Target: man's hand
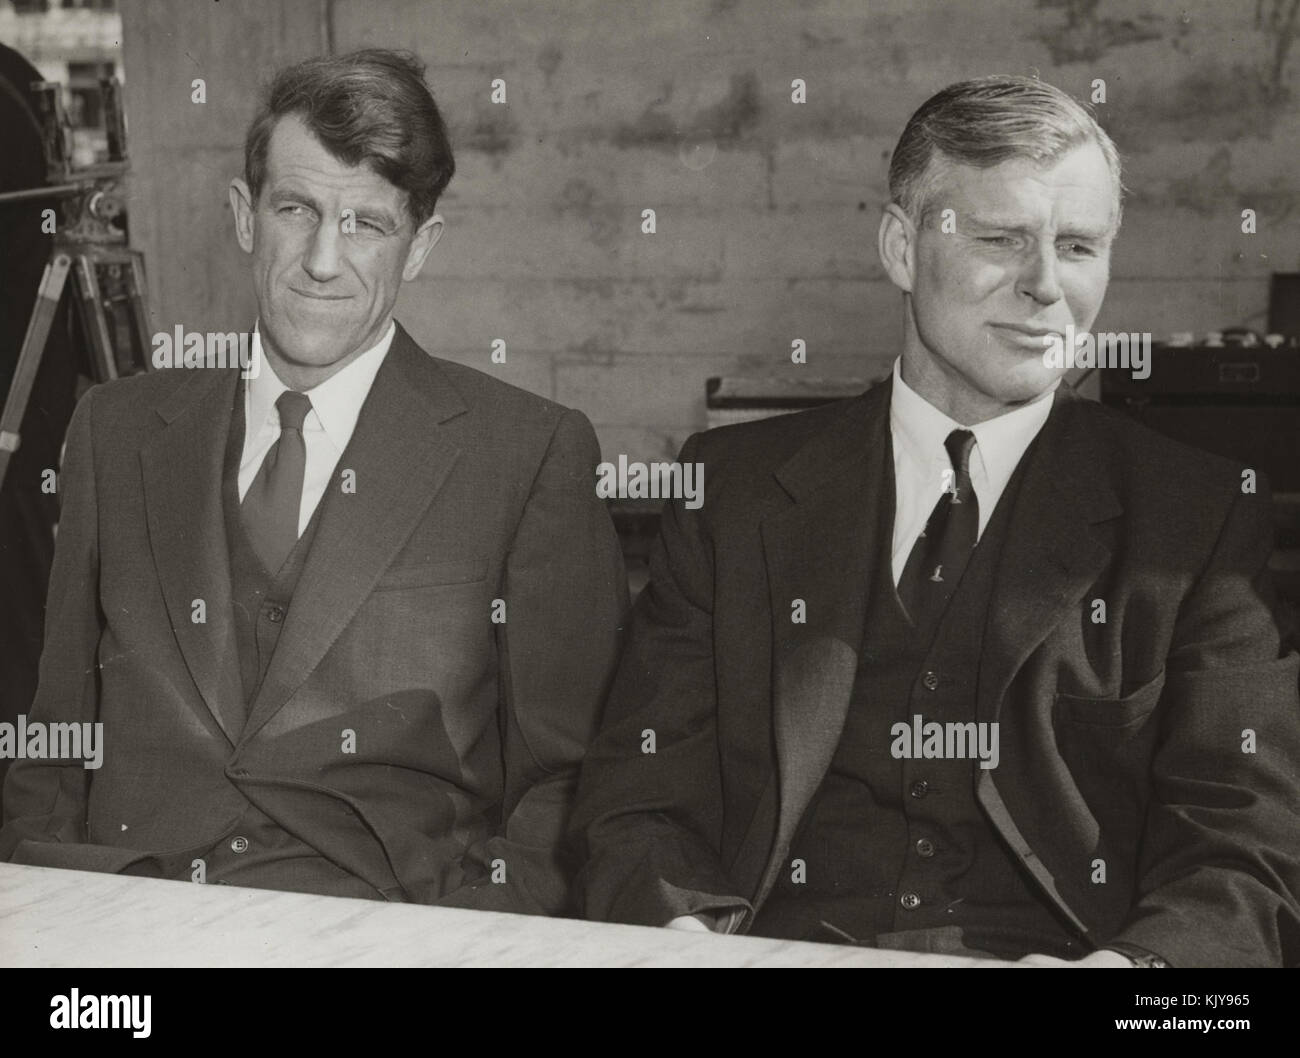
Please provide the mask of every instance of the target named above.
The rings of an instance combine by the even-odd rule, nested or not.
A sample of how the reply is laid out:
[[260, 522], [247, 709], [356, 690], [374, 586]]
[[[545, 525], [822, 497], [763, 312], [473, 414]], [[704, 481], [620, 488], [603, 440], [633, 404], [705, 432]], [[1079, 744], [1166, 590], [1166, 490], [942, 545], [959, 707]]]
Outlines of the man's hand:
[[1018, 960], [1014, 965], [1031, 967], [1110, 968], [1126, 967], [1133, 968], [1133, 963], [1125, 956], [1115, 951], [1102, 949], [1092, 953], [1080, 960], [1066, 960], [1040, 954], [1030, 954]]

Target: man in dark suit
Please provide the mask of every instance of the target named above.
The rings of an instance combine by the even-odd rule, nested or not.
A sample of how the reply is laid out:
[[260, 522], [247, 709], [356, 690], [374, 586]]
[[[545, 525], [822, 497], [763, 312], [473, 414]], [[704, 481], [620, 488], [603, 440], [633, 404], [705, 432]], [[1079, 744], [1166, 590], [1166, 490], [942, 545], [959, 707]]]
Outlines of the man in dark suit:
[[1, 855], [18, 862], [370, 898], [538, 913], [565, 911], [571, 870], [561, 843], [579, 765], [613, 671], [627, 586], [615, 534], [594, 489], [597, 442], [587, 418], [468, 368], [429, 357], [391, 317], [401, 283], [415, 278], [444, 225], [433, 209], [454, 168], [442, 120], [413, 57], [369, 50], [301, 64], [280, 73], [247, 136], [245, 177], [230, 190], [240, 246], [251, 255], [259, 309], [253, 370], [163, 370], [93, 389], [76, 409], [59, 493], [64, 497], [39, 689], [27, 724], [102, 723], [102, 767], [87, 769], [79, 759], [20, 759], [9, 774]]
[[670, 502], [600, 734], [587, 755], [573, 823], [589, 855], [581, 877], [587, 915], [599, 919], [1015, 959], [1038, 965], [1274, 964], [1299, 958], [1300, 758], [1297, 658], [1278, 633], [1266, 571], [1272, 527], [1268, 487], [1245, 468], [1174, 443], [1060, 385], [1064, 370], [1044, 354], [1073, 330], [1087, 333], [1101, 304], [1121, 208], [1119, 161], [1113, 145], [1084, 107], [1037, 79], [993, 78], [952, 85], [920, 107], [894, 153], [878, 252], [904, 299], [905, 341], [891, 378], [854, 401], [694, 436], [679, 458], [705, 464], [710, 485], [699, 511]]

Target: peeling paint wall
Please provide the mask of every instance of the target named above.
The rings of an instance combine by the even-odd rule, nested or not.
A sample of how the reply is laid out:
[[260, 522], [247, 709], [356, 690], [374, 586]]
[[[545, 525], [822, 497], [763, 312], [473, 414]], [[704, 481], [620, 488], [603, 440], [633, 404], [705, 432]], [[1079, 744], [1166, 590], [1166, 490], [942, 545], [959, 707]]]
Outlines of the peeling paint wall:
[[[137, 177], [131, 223], [149, 259], [155, 319], [205, 330], [247, 326], [254, 308], [245, 265], [234, 243], [224, 188], [242, 163], [239, 147], [264, 68], [333, 43], [336, 49], [393, 45], [417, 51], [452, 129], [459, 170], [440, 206], [449, 227], [421, 277], [399, 302], [399, 317], [426, 347], [583, 410], [595, 421], [607, 457], [668, 458], [704, 420], [704, 379], [719, 373], [873, 376], [887, 369], [902, 336], [899, 297], [876, 261], [875, 237], [890, 151], [910, 112], [940, 86], [990, 72], [1034, 73], [1084, 99], [1103, 78], [1108, 100], [1097, 111], [1125, 154], [1128, 203], [1099, 330], [1204, 331], [1240, 324], [1264, 328], [1269, 272], [1300, 270], [1300, 105], [1297, 101], [1297, 1], [998, 0], [963, 3], [821, 0], [779, 5], [739, 0], [532, 3], [521, 0], [353, 0], [160, 5], [124, 0], [128, 104]], [[210, 80], [206, 110], [190, 105], [188, 85], [201, 70]], [[793, 338], [807, 341], [808, 366], [788, 363]], [[1258, 235], [1241, 234], [1243, 208], [1257, 211]], [[488, 361], [494, 338], [507, 341], [507, 364]], [[641, 234], [641, 210], [656, 210], [657, 234]], [[491, 103], [492, 79], [506, 82], [507, 104]], [[792, 79], [807, 83], [807, 103], [791, 103]]]

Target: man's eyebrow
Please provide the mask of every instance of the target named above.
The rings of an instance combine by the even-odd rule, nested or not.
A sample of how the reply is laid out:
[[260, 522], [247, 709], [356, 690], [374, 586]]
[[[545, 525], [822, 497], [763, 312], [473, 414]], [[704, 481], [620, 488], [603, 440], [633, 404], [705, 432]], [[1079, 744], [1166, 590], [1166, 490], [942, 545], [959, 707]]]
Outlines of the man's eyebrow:
[[[1031, 233], [1037, 230], [1038, 225], [1026, 222], [1023, 218], [1001, 217], [994, 215], [982, 215], [968, 213], [968, 226], [986, 229], [994, 229], [1022, 233]], [[1057, 238], [1075, 238], [1095, 240], [1102, 240], [1112, 234], [1111, 226], [1107, 224], [1099, 224], [1095, 225], [1071, 221], [1057, 232]]]
[[400, 224], [400, 220], [386, 209], [379, 207], [367, 207], [356, 211], [357, 218], [361, 220], [381, 222], [386, 228], [397, 228]]
[[1057, 234], [1057, 238], [1076, 238], [1095, 241], [1101, 241], [1110, 237], [1115, 233], [1112, 225], [1094, 225], [1074, 223], [1062, 227]]
[[974, 213], [967, 213], [968, 225], [983, 228], [994, 228], [1022, 232], [1027, 232], [1033, 230], [1034, 226], [1022, 218], [1008, 217], [1001, 217], [994, 215], [982, 215]]
[[281, 187], [272, 190], [268, 196], [268, 202], [282, 202], [290, 200], [302, 203], [311, 207], [319, 212], [319, 204], [309, 192], [293, 187]]

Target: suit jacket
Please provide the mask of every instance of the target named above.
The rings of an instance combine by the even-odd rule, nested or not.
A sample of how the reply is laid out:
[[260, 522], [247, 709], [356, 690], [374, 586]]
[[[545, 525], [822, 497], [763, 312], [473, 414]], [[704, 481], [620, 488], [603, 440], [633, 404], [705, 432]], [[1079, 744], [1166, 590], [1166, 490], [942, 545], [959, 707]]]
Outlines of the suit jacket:
[[[1265, 568], [1272, 544], [1268, 484], [1243, 494], [1241, 467], [1171, 441], [1104, 407], [1058, 389], [1048, 421], [1031, 450], [998, 564], [975, 700], [978, 722], [1000, 722], [1000, 765], [973, 771], [977, 802], [1044, 896], [1090, 942], [1127, 941], [1180, 964], [1272, 962], [1300, 957], [1300, 829], [1300, 713], [1296, 654], [1279, 641]], [[869, 567], [876, 550], [877, 503], [892, 472], [888, 381], [855, 399], [808, 412], [715, 430], [689, 439], [679, 458], [704, 464], [707, 484], [701, 509], [666, 504], [648, 588], [634, 607], [629, 641], [606, 708], [604, 725], [585, 762], [574, 823], [588, 854], [581, 881], [589, 917], [661, 926], [675, 915], [735, 908], [746, 930], [771, 889], [797, 827], [836, 750], [853, 687], [871, 578], [893, 573]], [[795, 599], [805, 601], [806, 624], [790, 620]]]
[[[239, 370], [166, 370], [91, 389], [74, 413], [60, 487], [64, 497], [38, 691], [29, 722], [103, 722], [104, 762], [97, 772], [76, 761], [18, 761], [8, 777], [0, 855], [17, 862], [170, 876], [229, 834], [250, 801], [279, 824], [389, 898], [549, 914], [565, 909], [570, 871], [561, 843], [579, 763], [594, 728], [616, 660], [627, 586], [616, 535], [595, 490], [596, 440], [587, 418], [471, 369], [429, 357], [399, 326], [322, 504], [320, 522], [266, 675], [244, 714], [222, 506], [222, 464]], [[504, 861], [505, 884], [490, 881], [496, 860]], [[353, 471], [354, 493], [341, 485], [345, 470]]]

